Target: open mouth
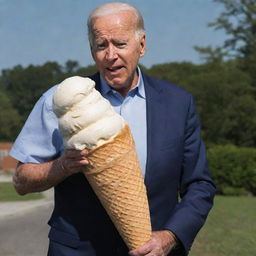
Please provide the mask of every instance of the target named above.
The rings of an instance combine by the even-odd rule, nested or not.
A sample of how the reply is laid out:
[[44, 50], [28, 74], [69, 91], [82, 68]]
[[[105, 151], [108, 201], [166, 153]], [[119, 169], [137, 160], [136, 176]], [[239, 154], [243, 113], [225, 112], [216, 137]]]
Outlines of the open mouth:
[[123, 68], [123, 66], [118, 66], [114, 67], [110, 67], [106, 68], [108, 71], [113, 72], [117, 71]]

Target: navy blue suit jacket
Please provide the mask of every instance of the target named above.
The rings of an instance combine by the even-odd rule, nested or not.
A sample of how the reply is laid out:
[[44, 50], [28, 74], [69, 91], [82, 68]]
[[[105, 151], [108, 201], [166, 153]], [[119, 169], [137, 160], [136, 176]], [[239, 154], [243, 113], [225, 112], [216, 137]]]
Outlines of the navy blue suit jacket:
[[[145, 179], [150, 210], [153, 231], [167, 229], [175, 233], [180, 240], [181, 246], [179, 250], [170, 253], [170, 255], [186, 255], [188, 252], [197, 233], [204, 223], [208, 213], [212, 207], [215, 187], [208, 170], [205, 148], [200, 136], [200, 126], [192, 96], [187, 92], [179, 87], [161, 80], [151, 78], [143, 74], [146, 98], [147, 118], [147, 159]], [[48, 237], [53, 241], [84, 253], [73, 255], [112, 255], [127, 255], [128, 250], [88, 183], [82, 174], [76, 174], [66, 179], [55, 188], [55, 208], [49, 223], [52, 227]], [[100, 90], [99, 74], [90, 77], [96, 81], [96, 89]]]

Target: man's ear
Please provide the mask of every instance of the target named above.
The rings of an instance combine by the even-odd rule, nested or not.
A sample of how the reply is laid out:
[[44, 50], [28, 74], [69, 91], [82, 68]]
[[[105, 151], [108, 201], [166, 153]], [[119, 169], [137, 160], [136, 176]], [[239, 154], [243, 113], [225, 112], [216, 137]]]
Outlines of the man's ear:
[[92, 58], [94, 59], [94, 55], [93, 48], [91, 44], [89, 44], [90, 46], [90, 50]]
[[91, 55], [94, 61], [95, 61], [95, 53], [93, 48], [94, 47], [90, 45], [90, 49]]
[[143, 57], [145, 55], [146, 49], [146, 35], [144, 34], [140, 39], [140, 57]]

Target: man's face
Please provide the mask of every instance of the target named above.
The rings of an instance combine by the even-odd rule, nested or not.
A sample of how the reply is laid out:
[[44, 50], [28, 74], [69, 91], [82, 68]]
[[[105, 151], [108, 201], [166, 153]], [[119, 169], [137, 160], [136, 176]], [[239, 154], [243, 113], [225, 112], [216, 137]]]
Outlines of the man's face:
[[93, 57], [100, 73], [109, 85], [121, 93], [126, 92], [137, 84], [138, 78], [136, 68], [140, 57], [144, 55], [145, 51], [145, 36], [136, 40], [135, 33], [134, 17], [129, 11], [123, 11], [119, 13], [95, 18], [93, 24], [93, 29], [94, 33], [93, 40], [93, 44], [91, 49]]

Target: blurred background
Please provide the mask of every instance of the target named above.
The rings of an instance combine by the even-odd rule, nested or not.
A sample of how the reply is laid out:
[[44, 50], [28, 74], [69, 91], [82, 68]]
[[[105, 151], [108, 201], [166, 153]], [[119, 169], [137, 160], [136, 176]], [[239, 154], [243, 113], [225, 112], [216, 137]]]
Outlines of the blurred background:
[[[191, 256], [252, 255], [256, 254], [256, 138], [256, 0], [168, 0], [164, 1], [148, 0], [131, 0], [126, 2], [132, 4], [140, 10], [144, 18], [147, 38], [147, 52], [140, 62], [140, 66], [148, 74], [172, 82], [189, 91], [194, 95], [202, 127], [202, 135], [208, 149], [209, 165], [218, 190], [218, 195], [215, 200], [215, 205], [204, 228], [200, 232], [191, 251]], [[86, 20], [91, 10], [99, 5], [109, 1], [93, 0], [47, 0], [43, 1], [23, 0], [0, 0], [0, 209], [4, 207], [4, 202], [19, 202], [22, 197], [16, 196], [11, 184], [11, 175], [17, 163], [8, 156], [8, 152], [35, 103], [44, 92], [67, 77], [75, 75], [87, 76], [97, 71], [91, 58], [87, 35]], [[44, 201], [45, 194], [26, 197], [27, 202], [38, 200]], [[5, 251], [5, 255], [17, 255], [9, 252]]]

